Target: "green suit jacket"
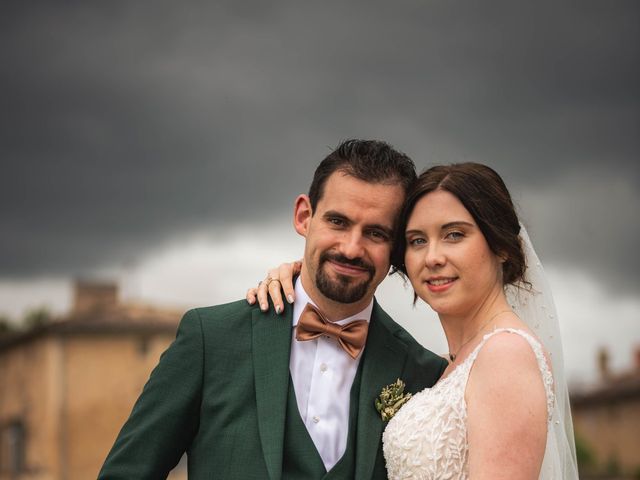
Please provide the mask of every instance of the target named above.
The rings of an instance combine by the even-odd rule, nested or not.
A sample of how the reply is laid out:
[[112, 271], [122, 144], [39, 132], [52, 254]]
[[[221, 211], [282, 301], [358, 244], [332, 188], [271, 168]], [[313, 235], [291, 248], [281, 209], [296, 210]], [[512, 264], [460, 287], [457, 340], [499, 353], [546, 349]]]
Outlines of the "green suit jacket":
[[[292, 333], [292, 308], [288, 304], [282, 316], [263, 312], [242, 300], [230, 304], [191, 310], [182, 318], [175, 341], [163, 354], [121, 431], [99, 474], [101, 480], [164, 479], [186, 451], [188, 458], [189, 479], [261, 479], [280, 480], [282, 472], [283, 442], [289, 379], [289, 358]], [[416, 392], [435, 383], [447, 365], [442, 358], [424, 349], [380, 308], [375, 302], [363, 357], [356, 444], [356, 480], [387, 478], [381, 446], [381, 435], [384, 425], [373, 402], [383, 387], [400, 378], [407, 384], [407, 391]]]

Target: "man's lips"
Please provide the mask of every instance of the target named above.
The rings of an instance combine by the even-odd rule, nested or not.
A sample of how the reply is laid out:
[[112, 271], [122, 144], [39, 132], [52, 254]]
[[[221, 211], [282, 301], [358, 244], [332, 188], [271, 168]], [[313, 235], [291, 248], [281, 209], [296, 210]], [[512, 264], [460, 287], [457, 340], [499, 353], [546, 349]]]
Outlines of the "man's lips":
[[367, 275], [365, 276], [373, 277], [375, 273], [375, 268], [366, 262], [361, 258], [351, 258], [338, 254], [334, 254], [324, 253], [320, 258], [320, 264], [321, 266], [326, 263], [330, 264], [332, 270], [336, 273], [340, 275], [357, 277], [358, 276]]
[[352, 265], [339, 262], [335, 260], [328, 260], [327, 263], [331, 264], [332, 268], [338, 273], [345, 275], [352, 276], [357, 276], [370, 273], [368, 269]]

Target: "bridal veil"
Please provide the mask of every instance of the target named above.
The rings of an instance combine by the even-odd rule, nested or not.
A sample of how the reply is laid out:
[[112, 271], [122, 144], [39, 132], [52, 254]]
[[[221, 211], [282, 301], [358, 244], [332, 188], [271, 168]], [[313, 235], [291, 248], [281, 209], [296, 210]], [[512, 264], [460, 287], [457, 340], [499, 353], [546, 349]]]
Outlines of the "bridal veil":
[[564, 368], [563, 353], [558, 318], [551, 291], [541, 263], [525, 229], [522, 225], [520, 233], [526, 258], [527, 267], [525, 278], [530, 286], [509, 286], [506, 291], [508, 300], [515, 312], [533, 331], [542, 343], [549, 355], [554, 381], [555, 405], [552, 417], [549, 422], [547, 444], [540, 476], [541, 480], [561, 479], [566, 480], [577, 480], [578, 476], [574, 438], [567, 383]]

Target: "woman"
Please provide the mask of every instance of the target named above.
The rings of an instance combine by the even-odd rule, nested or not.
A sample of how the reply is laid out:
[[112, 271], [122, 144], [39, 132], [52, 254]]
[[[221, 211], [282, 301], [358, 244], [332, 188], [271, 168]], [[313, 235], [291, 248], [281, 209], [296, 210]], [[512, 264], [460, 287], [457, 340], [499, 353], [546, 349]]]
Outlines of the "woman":
[[[416, 296], [430, 305], [438, 314], [447, 339], [449, 365], [436, 385], [413, 396], [388, 423], [383, 436], [383, 446], [389, 478], [439, 479], [444, 478], [501, 479], [572, 479], [577, 477], [567, 392], [563, 374], [557, 322], [539, 262], [518, 220], [508, 190], [497, 173], [485, 165], [467, 163], [433, 167], [422, 174], [407, 196], [393, 260], [394, 268], [409, 277]], [[285, 294], [290, 294], [288, 269], [284, 266], [277, 274], [285, 287]], [[248, 299], [253, 301], [256, 291], [248, 292]]]

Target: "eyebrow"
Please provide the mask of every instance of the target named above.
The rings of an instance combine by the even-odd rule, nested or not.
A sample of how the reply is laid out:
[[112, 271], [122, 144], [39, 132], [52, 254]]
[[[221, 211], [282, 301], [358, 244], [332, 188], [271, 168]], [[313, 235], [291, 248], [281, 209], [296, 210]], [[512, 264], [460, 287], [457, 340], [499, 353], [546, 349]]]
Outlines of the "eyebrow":
[[456, 227], [474, 227], [476, 226], [472, 223], [464, 221], [454, 221], [443, 225], [441, 227], [442, 230], [449, 228]]
[[[461, 227], [473, 228], [476, 226], [470, 222], [462, 221], [453, 221], [442, 225], [440, 229], [445, 230], [450, 228]], [[405, 235], [417, 234], [418, 233], [422, 233], [424, 232], [420, 229], [405, 230]]]
[[[353, 221], [343, 214], [337, 211], [331, 210], [324, 212], [323, 218], [338, 218], [342, 219], [351, 224]], [[364, 228], [371, 229], [378, 229], [384, 232], [388, 235], [392, 237], [394, 231], [392, 227], [386, 226], [382, 224], [367, 224]]]

